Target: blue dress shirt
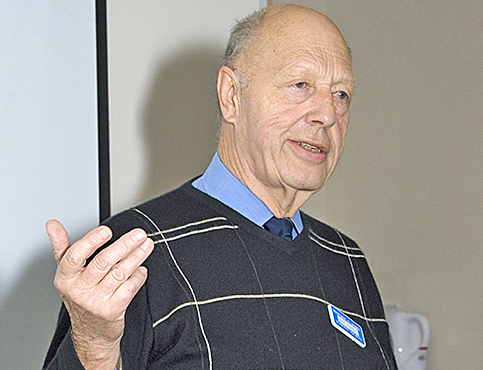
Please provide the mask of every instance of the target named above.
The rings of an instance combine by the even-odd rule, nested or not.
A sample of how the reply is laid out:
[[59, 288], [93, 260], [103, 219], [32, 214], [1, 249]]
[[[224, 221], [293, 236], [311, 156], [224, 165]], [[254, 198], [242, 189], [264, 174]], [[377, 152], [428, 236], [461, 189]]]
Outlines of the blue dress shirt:
[[[262, 227], [269, 219], [273, 217], [273, 214], [262, 201], [258, 198], [241, 182], [231, 173], [221, 161], [216, 152], [209, 166], [203, 175], [192, 183], [195, 188], [205, 193], [218, 200], [239, 213], [254, 223]], [[292, 219], [294, 227], [292, 234], [294, 239], [302, 232], [303, 226], [299, 210]]]

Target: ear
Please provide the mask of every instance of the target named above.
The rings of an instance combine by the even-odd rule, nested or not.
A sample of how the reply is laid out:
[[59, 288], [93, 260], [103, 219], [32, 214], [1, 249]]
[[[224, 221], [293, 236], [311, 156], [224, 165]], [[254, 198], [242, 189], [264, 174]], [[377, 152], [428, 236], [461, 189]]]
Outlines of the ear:
[[239, 88], [239, 83], [235, 73], [232, 69], [226, 66], [222, 66], [219, 70], [217, 84], [217, 91], [221, 112], [225, 121], [229, 123], [235, 123], [237, 119], [239, 111], [239, 100], [238, 96]]

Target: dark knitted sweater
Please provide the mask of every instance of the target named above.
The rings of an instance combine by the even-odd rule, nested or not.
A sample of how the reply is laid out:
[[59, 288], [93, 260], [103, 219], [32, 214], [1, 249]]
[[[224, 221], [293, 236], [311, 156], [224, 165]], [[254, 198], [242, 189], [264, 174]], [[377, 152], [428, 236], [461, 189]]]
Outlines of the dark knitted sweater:
[[[363, 254], [354, 242], [334, 229], [302, 213], [304, 230], [294, 241], [287, 241], [266, 231], [216, 200], [197, 190], [188, 183], [174, 191], [111, 218], [105, 223], [112, 228], [115, 238], [136, 227], [144, 228], [155, 243], [155, 249], [144, 265], [148, 268], [148, 280], [129, 306], [126, 316], [126, 326], [121, 345], [124, 370], [156, 369], [330, 369], [373, 370], [396, 369], [379, 294]], [[62, 309], [57, 330], [46, 360], [46, 369], [83, 369], [74, 351], [70, 336], [68, 314]], [[367, 345], [362, 348], [332, 326], [327, 307], [329, 303], [336, 306], [362, 327]]]

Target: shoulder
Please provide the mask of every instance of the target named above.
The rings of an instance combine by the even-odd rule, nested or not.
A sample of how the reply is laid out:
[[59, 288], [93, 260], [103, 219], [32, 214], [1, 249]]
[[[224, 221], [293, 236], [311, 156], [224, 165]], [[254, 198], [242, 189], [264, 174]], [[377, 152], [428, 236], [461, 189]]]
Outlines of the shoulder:
[[113, 230], [113, 241], [125, 233], [135, 228], [142, 228], [149, 234], [157, 231], [158, 228], [165, 229], [174, 228], [182, 224], [196, 221], [214, 212], [209, 205], [214, 202], [211, 198], [192, 187], [191, 180], [178, 188], [165, 194], [161, 195], [115, 215], [103, 222]]
[[310, 216], [302, 212], [302, 219], [309, 235], [309, 238], [316, 242], [323, 243], [345, 247], [352, 249], [360, 249], [355, 241], [345, 234], [337, 229]]

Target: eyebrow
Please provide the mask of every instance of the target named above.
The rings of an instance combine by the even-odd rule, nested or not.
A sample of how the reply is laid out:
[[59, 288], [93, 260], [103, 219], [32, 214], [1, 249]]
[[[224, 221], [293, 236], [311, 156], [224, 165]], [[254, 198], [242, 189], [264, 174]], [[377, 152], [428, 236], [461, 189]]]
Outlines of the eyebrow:
[[[295, 65], [291, 65], [278, 72], [278, 76], [282, 78], [293, 79], [309, 77], [313, 77], [315, 75], [316, 78], [318, 78], [318, 73], [313, 70], [314, 69], [309, 66]], [[348, 85], [352, 88], [356, 87], [355, 86], [355, 78], [352, 72], [343, 72], [338, 79], [331, 82], [334, 84], [343, 84]]]
[[351, 88], [355, 88], [356, 82], [356, 81], [353, 75], [350, 76], [352, 77], [346, 78], [342, 78], [338, 80], [333, 82], [335, 84], [343, 84], [350, 85]]

